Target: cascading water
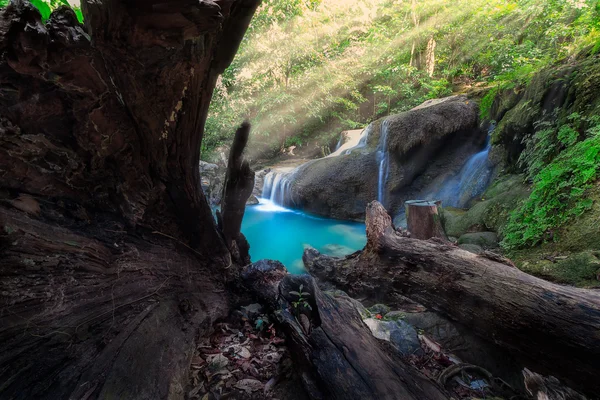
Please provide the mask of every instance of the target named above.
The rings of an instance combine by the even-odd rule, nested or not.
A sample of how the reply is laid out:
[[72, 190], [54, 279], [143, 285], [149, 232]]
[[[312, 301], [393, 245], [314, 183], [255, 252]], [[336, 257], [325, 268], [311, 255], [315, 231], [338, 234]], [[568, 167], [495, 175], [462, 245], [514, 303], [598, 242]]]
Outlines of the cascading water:
[[288, 204], [291, 198], [290, 194], [291, 178], [291, 172], [271, 171], [265, 177], [263, 186], [262, 197], [277, 205], [284, 206]]
[[484, 149], [470, 157], [462, 168], [458, 175], [443, 185], [442, 189], [435, 195], [436, 199], [441, 200], [444, 205], [456, 207], [465, 207], [469, 201], [483, 194], [489, 184], [492, 173], [492, 168], [488, 160], [489, 152], [491, 148], [490, 139], [491, 134], [496, 126], [492, 125], [489, 129], [485, 147]]
[[338, 150], [342, 145], [342, 144], [344, 137], [344, 133], [343, 131], [340, 135], [339, 139], [336, 145], [334, 152]]
[[387, 145], [389, 129], [389, 120], [385, 119], [381, 124], [380, 137], [378, 147], [376, 153], [379, 168], [378, 169], [378, 196], [377, 200], [383, 205], [385, 206], [385, 197], [386, 185], [389, 174], [389, 153], [387, 149]]
[[360, 149], [366, 147], [368, 138], [370, 133], [372, 129], [373, 124], [369, 124], [362, 132], [357, 145], [345, 151], [345, 155], [351, 154], [354, 150]]

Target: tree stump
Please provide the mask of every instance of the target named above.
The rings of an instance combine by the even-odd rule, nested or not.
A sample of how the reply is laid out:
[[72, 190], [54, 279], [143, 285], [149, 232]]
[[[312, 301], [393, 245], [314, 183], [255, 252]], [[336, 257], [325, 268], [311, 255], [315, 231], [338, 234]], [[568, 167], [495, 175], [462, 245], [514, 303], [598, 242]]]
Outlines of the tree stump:
[[245, 237], [241, 232], [241, 226], [247, 200], [250, 196], [254, 187], [255, 175], [251, 169], [247, 160], [244, 160], [243, 153], [249, 137], [250, 131], [250, 123], [244, 122], [236, 132], [233, 144], [230, 152], [225, 182], [223, 186], [222, 203], [221, 207], [223, 211], [219, 214], [219, 224], [225, 239], [227, 245], [235, 261], [242, 265], [246, 265], [250, 263], [249, 246]]
[[438, 212], [438, 208], [442, 202], [438, 201], [410, 200], [405, 202], [405, 207], [408, 231], [411, 233], [411, 237], [416, 239], [427, 240], [433, 238], [439, 238], [447, 241], [448, 240], [441, 223], [440, 216]]

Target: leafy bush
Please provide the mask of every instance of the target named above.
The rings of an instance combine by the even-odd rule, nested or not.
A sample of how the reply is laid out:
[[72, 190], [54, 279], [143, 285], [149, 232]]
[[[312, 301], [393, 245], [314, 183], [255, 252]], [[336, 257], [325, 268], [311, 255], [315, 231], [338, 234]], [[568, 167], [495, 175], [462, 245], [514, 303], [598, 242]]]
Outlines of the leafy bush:
[[[70, 3], [66, 0], [29, 0], [33, 6], [37, 8], [40, 13], [42, 17], [42, 21], [46, 21], [49, 17], [52, 11], [60, 6], [67, 6], [73, 9], [80, 23], [83, 22], [83, 15], [81, 11], [80, 7], [70, 5]], [[0, 8], [7, 6], [11, 0], [0, 0]]]
[[[536, 174], [533, 183], [533, 189], [531, 195], [519, 209], [512, 213], [504, 232], [505, 236], [502, 245], [508, 249], [515, 249], [538, 244], [543, 241], [554, 240], [554, 230], [564, 224], [571, 219], [580, 215], [592, 206], [593, 201], [586, 196], [586, 192], [598, 178], [598, 174], [600, 167], [600, 136], [592, 134], [598, 130], [594, 127], [589, 130], [593, 132], [590, 137], [567, 148]], [[544, 135], [548, 135], [548, 130], [544, 130]]]
[[490, 114], [491, 108], [498, 93], [500, 87], [496, 86], [491, 88], [481, 100], [479, 105], [480, 109], [480, 117], [482, 120], [486, 120], [490, 118]]

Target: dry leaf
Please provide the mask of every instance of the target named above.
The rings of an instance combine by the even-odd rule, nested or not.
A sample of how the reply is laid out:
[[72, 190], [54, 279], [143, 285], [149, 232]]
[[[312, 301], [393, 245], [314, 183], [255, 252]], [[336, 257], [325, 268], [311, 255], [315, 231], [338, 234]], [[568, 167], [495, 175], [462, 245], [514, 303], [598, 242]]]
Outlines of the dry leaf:
[[431, 339], [424, 335], [419, 335], [419, 337], [426, 346], [434, 352], [439, 353], [442, 351], [441, 346], [437, 343]]
[[241, 348], [237, 349], [236, 354], [237, 355], [242, 358], [247, 359], [249, 359], [252, 355], [248, 348], [244, 347], [239, 347]]
[[207, 359], [209, 364], [208, 368], [212, 371], [218, 371], [222, 369], [226, 366], [228, 365], [229, 361], [226, 357], [221, 354], [216, 354], [218, 355], [210, 356]]
[[254, 392], [256, 391], [263, 390], [264, 386], [265, 385], [261, 382], [255, 379], [243, 379], [239, 381], [233, 386], [236, 388], [244, 391], [248, 393]]

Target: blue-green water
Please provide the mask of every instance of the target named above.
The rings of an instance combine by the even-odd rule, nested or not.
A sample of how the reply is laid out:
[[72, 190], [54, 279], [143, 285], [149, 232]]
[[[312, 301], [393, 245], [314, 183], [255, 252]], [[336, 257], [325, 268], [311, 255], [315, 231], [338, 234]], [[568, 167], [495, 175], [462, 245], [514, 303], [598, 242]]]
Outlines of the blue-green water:
[[327, 219], [311, 216], [301, 212], [284, 208], [264, 199], [260, 199], [261, 204], [247, 207], [245, 213], [242, 225], [242, 231], [250, 244], [250, 254], [253, 262], [262, 259], [273, 259], [282, 262], [291, 273], [301, 273], [305, 272], [302, 260], [302, 256], [305, 245], [310, 245], [325, 254], [340, 256], [348, 254], [363, 248], [366, 242], [365, 225], [361, 223], [357, 223]]

